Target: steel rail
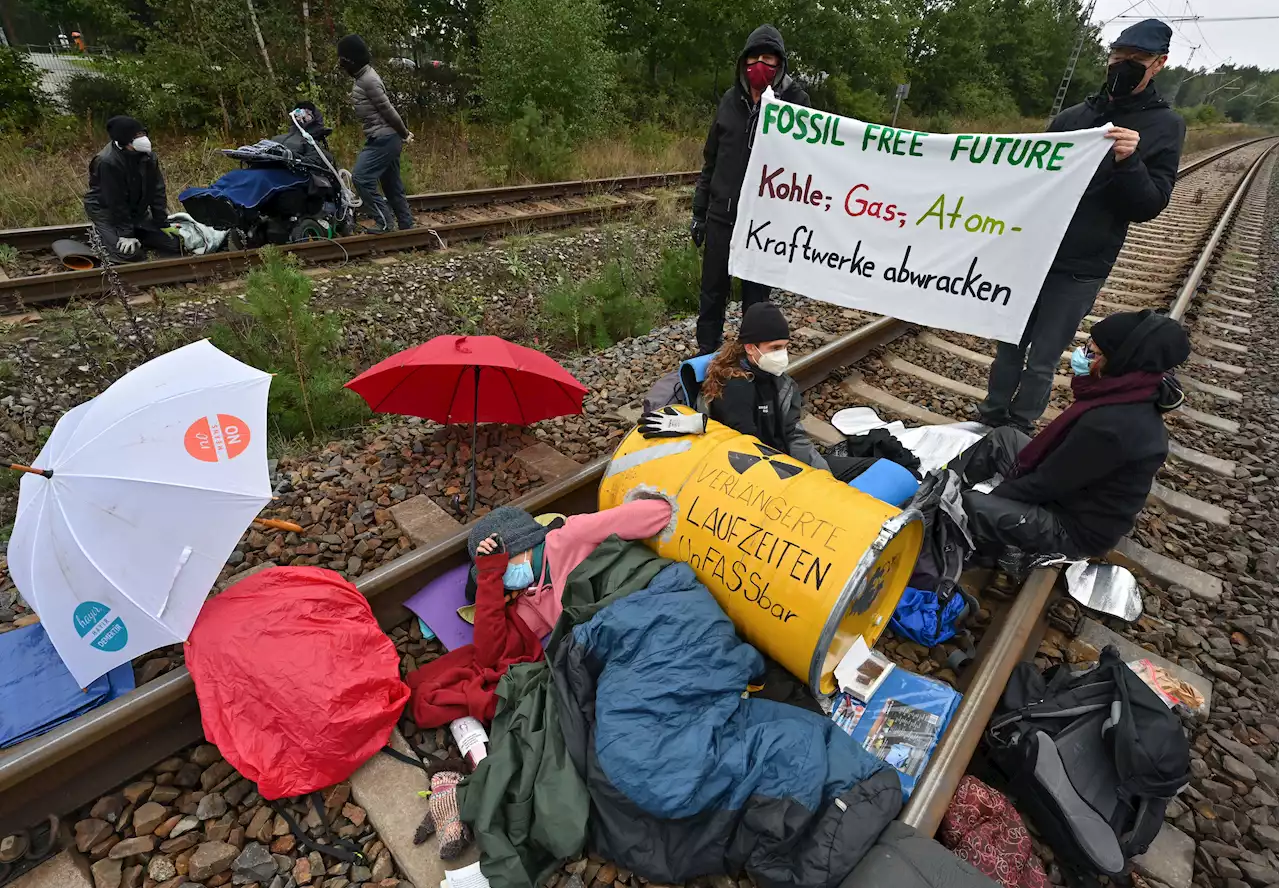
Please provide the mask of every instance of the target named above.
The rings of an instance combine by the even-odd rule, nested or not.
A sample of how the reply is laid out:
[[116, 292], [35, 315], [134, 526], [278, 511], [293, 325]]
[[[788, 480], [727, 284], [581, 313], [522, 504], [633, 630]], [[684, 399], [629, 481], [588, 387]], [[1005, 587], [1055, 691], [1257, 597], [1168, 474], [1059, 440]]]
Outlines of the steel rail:
[[[430, 212], [457, 208], [481, 206], [630, 190], [692, 184], [699, 175], [698, 171], [674, 172], [586, 180], [528, 184], [461, 191], [414, 194], [407, 197], [412, 209], [419, 212]], [[87, 222], [17, 229], [0, 230], [0, 243], [24, 252], [48, 251], [56, 240], [83, 236], [87, 228]]]
[[[0, 753], [0, 835], [26, 827], [50, 813], [65, 813], [93, 799], [203, 736], [193, 684], [186, 667], [177, 668], [125, 696]], [[978, 663], [967, 693], [902, 816], [919, 830], [932, 835], [976, 745], [1013, 662], [1024, 650], [1058, 573], [1052, 569], [1033, 572]], [[388, 629], [410, 616], [402, 603], [433, 579], [466, 559], [466, 526], [447, 536], [411, 551], [356, 581], [356, 586], [369, 600], [380, 625]], [[890, 318], [879, 318], [797, 360], [789, 371], [804, 390], [820, 385], [833, 372], [910, 331], [910, 325]], [[578, 513], [595, 509], [596, 493], [609, 461], [603, 457], [558, 480], [519, 497], [511, 504], [536, 512]], [[1213, 157], [1180, 168], [1179, 178], [1226, 154], [1221, 151]]]

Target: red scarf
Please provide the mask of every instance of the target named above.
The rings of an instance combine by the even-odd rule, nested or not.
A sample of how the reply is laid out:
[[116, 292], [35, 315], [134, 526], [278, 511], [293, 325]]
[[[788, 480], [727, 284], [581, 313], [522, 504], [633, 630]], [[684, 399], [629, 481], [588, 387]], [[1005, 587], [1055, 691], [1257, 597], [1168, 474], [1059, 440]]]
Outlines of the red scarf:
[[1074, 399], [1072, 405], [1054, 420], [1019, 452], [1015, 477], [1025, 475], [1035, 469], [1063, 440], [1076, 420], [1089, 409], [1105, 405], [1153, 401], [1163, 378], [1163, 373], [1147, 372], [1134, 372], [1112, 377], [1073, 376], [1071, 383]]

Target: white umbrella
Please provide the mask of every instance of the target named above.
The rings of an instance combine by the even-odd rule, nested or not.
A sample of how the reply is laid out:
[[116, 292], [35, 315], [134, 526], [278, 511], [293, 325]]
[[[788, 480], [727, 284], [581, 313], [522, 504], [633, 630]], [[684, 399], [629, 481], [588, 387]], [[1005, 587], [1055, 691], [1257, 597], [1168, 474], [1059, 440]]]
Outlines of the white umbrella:
[[36, 613], [72, 674], [83, 687], [116, 666], [155, 648], [186, 639], [206, 597], [239, 538], [272, 495], [266, 461], [266, 408], [271, 376], [231, 358], [204, 340], [163, 355], [126, 374], [100, 395], [64, 414], [21, 485], [17, 516], [8, 551], [9, 569], [19, 590]]

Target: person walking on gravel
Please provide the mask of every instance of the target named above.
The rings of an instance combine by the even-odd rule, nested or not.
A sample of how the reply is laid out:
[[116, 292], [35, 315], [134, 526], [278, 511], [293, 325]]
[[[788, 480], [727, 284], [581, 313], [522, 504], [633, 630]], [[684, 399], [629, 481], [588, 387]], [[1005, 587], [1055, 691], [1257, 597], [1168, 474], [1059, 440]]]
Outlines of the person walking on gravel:
[[145, 259], [147, 249], [174, 255], [181, 254], [181, 240], [163, 229], [169, 227], [165, 180], [146, 130], [137, 119], [126, 116], [116, 116], [106, 121], [110, 142], [90, 161], [88, 190], [84, 198], [85, 211], [110, 259], [116, 262], [131, 262]]
[[1028, 435], [1048, 404], [1055, 370], [1083, 318], [1088, 314], [1121, 249], [1130, 224], [1154, 220], [1167, 206], [1175, 182], [1186, 127], [1182, 119], [1159, 94], [1153, 80], [1166, 63], [1172, 31], [1168, 25], [1152, 18], [1126, 28], [1111, 46], [1105, 84], [1099, 93], [1060, 113], [1048, 126], [1050, 132], [1085, 129], [1111, 123], [1107, 136], [1115, 141], [1113, 151], [1106, 155], [1083, 195], [1061, 243], [1018, 344], [1000, 343], [990, 369], [987, 394], [977, 409], [984, 423], [993, 427], [1011, 425]]
[[[351, 177], [363, 202], [363, 209], [377, 224], [374, 232], [385, 233], [395, 230], [397, 223], [401, 230], [413, 228], [416, 223], [409, 206], [401, 176], [400, 159], [403, 146], [414, 138], [388, 97], [383, 81], [371, 65], [372, 55], [365, 42], [359, 35], [351, 34], [340, 39], [337, 46], [339, 65], [354, 80], [351, 97], [356, 115], [362, 122], [367, 141], [359, 154]], [[379, 193], [379, 184], [385, 196]]]
[[[722, 341], [726, 306], [731, 285], [728, 264], [730, 242], [736, 217], [738, 197], [744, 181], [764, 89], [771, 86], [779, 99], [807, 107], [810, 103], [808, 93], [787, 73], [786, 52], [782, 37], [775, 27], [765, 24], [752, 32], [737, 63], [735, 82], [721, 98], [704, 147], [704, 165], [696, 184], [690, 232], [695, 246], [704, 248], [697, 333], [699, 354], [715, 353]], [[742, 280], [743, 312], [755, 303], [769, 300], [769, 288], [763, 284]]]

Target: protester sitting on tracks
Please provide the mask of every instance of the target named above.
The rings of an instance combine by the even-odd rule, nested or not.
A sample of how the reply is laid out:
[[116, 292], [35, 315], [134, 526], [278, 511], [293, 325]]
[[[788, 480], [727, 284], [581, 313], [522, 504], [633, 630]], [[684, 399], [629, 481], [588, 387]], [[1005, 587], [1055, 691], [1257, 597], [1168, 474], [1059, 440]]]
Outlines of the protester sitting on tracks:
[[789, 361], [787, 350], [790, 333], [786, 317], [776, 305], [761, 301], [746, 308], [736, 339], [727, 340], [707, 367], [696, 402], [696, 414], [650, 413], [642, 417], [641, 432], [647, 438], [703, 433], [707, 416], [743, 434], [754, 436], [764, 444], [818, 469], [828, 470], [828, 465], [800, 425], [802, 398], [798, 385], [786, 372]]
[[[297, 103], [289, 116], [290, 120], [287, 132], [274, 136], [271, 140], [288, 148], [296, 158], [318, 164], [323, 162], [317, 154], [322, 154], [331, 166], [336, 168], [337, 164], [327, 142], [327, 138], [333, 130], [325, 125], [322, 113], [314, 103], [305, 100]], [[309, 142], [303, 132], [312, 137]]]
[[[386, 233], [396, 230], [397, 223], [401, 231], [415, 227], [416, 222], [407, 199], [402, 179], [400, 162], [403, 145], [412, 141], [413, 137], [389, 98], [382, 80], [371, 64], [372, 54], [360, 35], [350, 34], [340, 39], [337, 48], [340, 67], [353, 79], [351, 98], [355, 113], [362, 122], [366, 138], [352, 173], [353, 181], [363, 201], [363, 209], [377, 222], [376, 233]], [[385, 196], [379, 193], [379, 184]]]
[[146, 259], [146, 249], [168, 254], [180, 254], [182, 241], [164, 230], [169, 225], [165, 180], [145, 127], [133, 117], [115, 116], [106, 122], [110, 142], [89, 162], [89, 186], [84, 198], [85, 211], [111, 261], [128, 262]]
[[1033, 439], [1010, 426], [996, 428], [950, 464], [968, 488], [996, 478], [998, 483], [990, 494], [967, 488], [962, 497], [971, 532], [980, 555], [998, 555], [1002, 546], [1028, 554], [1059, 554], [1073, 559], [1104, 554], [1132, 529], [1168, 452], [1168, 438], [1162, 415], [1182, 405], [1183, 393], [1170, 372], [1191, 354], [1187, 334], [1177, 322], [1147, 310], [1114, 314], [1094, 324], [1087, 344], [1075, 350], [1071, 358], [1074, 403]]
[[1166, 61], [1172, 30], [1161, 21], [1150, 19], [1126, 28], [1112, 44], [1105, 84], [1098, 94], [1060, 113], [1047, 128], [1052, 133], [1112, 124], [1106, 135], [1115, 141], [1114, 150], [1104, 158], [1083, 194], [1043, 284], [1019, 344], [1000, 343], [989, 373], [987, 395], [977, 408], [983, 422], [990, 426], [1010, 424], [1029, 434], [1049, 402], [1053, 376], [1065, 348], [1091, 308], [1120, 251], [1130, 224], [1151, 221], [1167, 207], [1175, 181], [1186, 127], [1183, 120], [1159, 94], [1153, 80]]
[[[410, 708], [419, 727], [439, 726], [467, 714], [486, 722], [493, 718], [496, 684], [511, 662], [522, 662], [537, 639], [546, 640], [561, 616], [564, 590], [570, 575], [600, 544], [613, 535], [632, 542], [675, 532], [675, 502], [656, 491], [637, 489], [629, 501], [618, 507], [569, 517], [549, 529], [523, 509], [502, 505], [473, 523], [468, 536], [468, 550], [473, 563], [472, 574], [476, 581], [476, 647], [480, 648], [482, 628], [500, 639], [501, 650], [451, 653], [420, 668], [406, 678], [412, 692]], [[501, 585], [513, 600], [499, 619], [480, 611], [493, 605], [492, 596], [482, 602], [480, 571], [492, 571], [501, 566]], [[501, 565], [488, 556], [504, 554]], [[519, 655], [503, 663], [504, 652]], [[502, 632], [492, 633], [493, 624], [506, 627]]]

